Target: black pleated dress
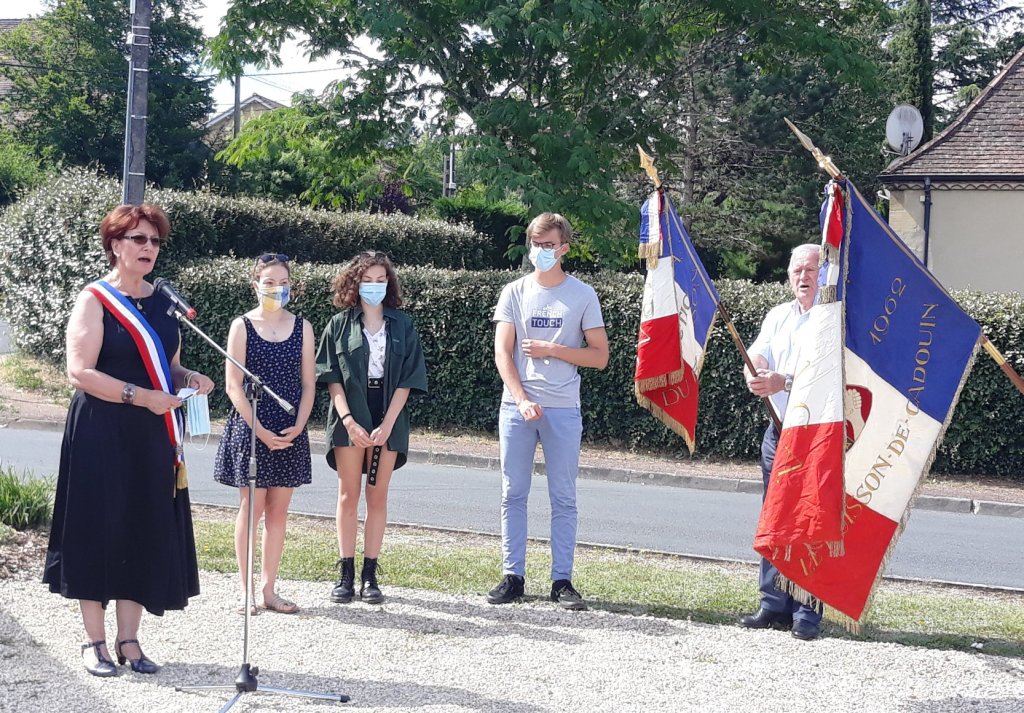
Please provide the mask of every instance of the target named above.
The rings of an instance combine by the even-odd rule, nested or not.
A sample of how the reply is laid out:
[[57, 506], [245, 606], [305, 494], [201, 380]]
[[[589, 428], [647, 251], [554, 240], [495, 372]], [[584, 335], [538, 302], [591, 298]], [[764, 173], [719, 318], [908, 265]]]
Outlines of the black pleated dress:
[[[69, 598], [100, 601], [105, 608], [109, 600], [129, 600], [141, 603], [150, 614], [161, 615], [167, 610], [183, 609], [200, 588], [188, 490], [175, 490], [174, 455], [163, 418], [142, 407], [104, 401], [79, 391], [72, 398], [63, 439], [53, 519], [43, 578], [51, 591]], [[147, 389], [151, 383], [133, 339], [106, 308], [103, 317], [104, 336], [96, 366], [97, 370]], [[166, 314], [169, 302], [157, 293], [141, 300], [141, 310], [161, 340], [169, 361], [179, 347], [179, 327], [175, 318]]]

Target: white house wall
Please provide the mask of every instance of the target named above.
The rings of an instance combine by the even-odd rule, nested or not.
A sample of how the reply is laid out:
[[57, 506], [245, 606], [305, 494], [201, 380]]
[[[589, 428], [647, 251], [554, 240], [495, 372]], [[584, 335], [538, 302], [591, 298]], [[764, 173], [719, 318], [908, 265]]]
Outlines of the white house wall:
[[[928, 267], [947, 288], [1006, 292], [1011, 291], [1024, 292], [1024, 190], [937, 189], [933, 187], [929, 235]], [[924, 193], [922, 189], [890, 190], [890, 226], [922, 260], [924, 249]]]

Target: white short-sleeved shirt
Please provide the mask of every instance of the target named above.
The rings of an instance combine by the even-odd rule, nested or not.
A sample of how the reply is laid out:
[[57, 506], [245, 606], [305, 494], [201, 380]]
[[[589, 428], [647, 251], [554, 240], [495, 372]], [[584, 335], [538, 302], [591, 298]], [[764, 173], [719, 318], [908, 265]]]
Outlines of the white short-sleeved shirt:
[[[795, 347], [797, 333], [809, 322], [810, 311], [802, 312], [797, 300], [774, 307], [769, 311], [764, 320], [759, 334], [748, 350], [750, 355], [760, 355], [767, 360], [769, 369], [785, 375], [793, 375], [796, 369], [798, 354]], [[769, 397], [780, 419], [784, 418], [788, 403], [789, 393], [783, 390]]]
[[[515, 327], [515, 343], [513, 351], [513, 361], [527, 396], [544, 408], [580, 407], [580, 379], [576, 365], [553, 357], [543, 358], [528, 358], [522, 353], [521, 343], [523, 339], [545, 340], [569, 347], [583, 346], [585, 330], [604, 327], [604, 323], [598, 299], [593, 288], [568, 274], [564, 281], [555, 287], [545, 287], [539, 284], [531, 274], [506, 285], [501, 292], [492, 321], [512, 323]], [[507, 387], [503, 391], [502, 402], [515, 403]]]
[[387, 325], [386, 321], [381, 327], [376, 334], [371, 334], [364, 328], [363, 333], [367, 341], [369, 349], [368, 372], [368, 378], [383, 378], [387, 343]]

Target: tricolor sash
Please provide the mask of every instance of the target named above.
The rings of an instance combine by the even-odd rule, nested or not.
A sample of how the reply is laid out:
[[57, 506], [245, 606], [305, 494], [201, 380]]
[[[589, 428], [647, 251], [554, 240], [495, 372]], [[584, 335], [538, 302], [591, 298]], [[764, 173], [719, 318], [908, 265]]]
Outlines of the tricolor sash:
[[[85, 286], [118, 321], [133, 338], [154, 389], [174, 394], [172, 374], [169, 360], [159, 337], [144, 315], [121, 293], [102, 279]], [[174, 462], [176, 474], [176, 489], [187, 488], [187, 479], [183, 453], [183, 418], [180, 410], [171, 410], [163, 415], [168, 436], [174, 451]]]

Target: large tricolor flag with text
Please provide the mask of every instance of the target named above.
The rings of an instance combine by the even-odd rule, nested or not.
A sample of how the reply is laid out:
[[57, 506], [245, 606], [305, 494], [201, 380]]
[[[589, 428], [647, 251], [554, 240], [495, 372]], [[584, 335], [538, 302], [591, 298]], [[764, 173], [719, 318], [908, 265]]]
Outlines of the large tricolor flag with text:
[[[828, 453], [844, 447], [842, 502], [842, 547], [830, 553], [821, 542], [804, 544], [790, 550], [761, 550], [779, 569], [786, 585], [798, 598], [818, 600], [826, 605], [826, 616], [855, 628], [862, 621], [877, 583], [907, 521], [910, 504], [922, 477], [928, 472], [974, 360], [982, 328], [964, 312], [849, 181], [840, 181], [829, 201], [841, 200], [843, 234], [839, 236], [837, 298], [842, 326], [831, 340], [842, 351], [842, 379], [814, 380], [815, 371], [796, 373], [785, 421], [795, 423], [815, 412], [815, 405], [839, 400], [843, 408], [841, 429], [830, 428]], [[815, 450], [797, 443], [788, 455], [790, 471], [782, 472], [778, 455], [766, 498], [770, 501], [783, 478], [819, 479]], [[801, 351], [801, 366], [816, 359], [816, 351], [806, 359]], [[832, 518], [836, 504], [829, 503], [826, 510]]]
[[635, 374], [635, 392], [639, 404], [685, 439], [691, 454], [694, 450], [699, 390], [698, 384], [707, 342], [714, 323], [719, 297], [694, 249], [685, 228], [666, 194], [661, 190], [653, 192], [642, 206], [639, 254], [649, 262], [642, 303]]
[[844, 425], [842, 310], [840, 283], [841, 250], [843, 246], [844, 201], [840, 186], [830, 182], [822, 218], [823, 231], [819, 262], [819, 292], [806, 324], [795, 336], [794, 352], [799, 355], [785, 414], [779, 414], [782, 423], [768, 488], [753, 547], [767, 559], [789, 561], [805, 552], [818, 552], [838, 557], [842, 552]]

